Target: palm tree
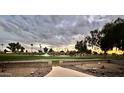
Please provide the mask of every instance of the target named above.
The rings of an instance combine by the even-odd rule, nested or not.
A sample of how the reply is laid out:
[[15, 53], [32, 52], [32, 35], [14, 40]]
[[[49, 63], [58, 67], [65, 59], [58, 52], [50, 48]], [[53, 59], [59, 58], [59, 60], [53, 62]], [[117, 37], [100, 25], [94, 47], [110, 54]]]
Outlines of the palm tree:
[[31, 53], [33, 49], [33, 44], [31, 44]]

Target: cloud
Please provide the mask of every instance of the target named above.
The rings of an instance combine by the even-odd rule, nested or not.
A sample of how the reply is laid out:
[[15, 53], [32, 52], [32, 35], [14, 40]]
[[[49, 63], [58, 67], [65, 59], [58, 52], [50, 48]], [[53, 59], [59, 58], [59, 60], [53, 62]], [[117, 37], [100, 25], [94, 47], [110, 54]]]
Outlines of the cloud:
[[0, 42], [8, 42], [17, 41], [21, 42], [25, 44], [34, 43], [39, 43], [48, 45], [52, 47], [58, 47], [70, 45], [70, 44], [74, 44], [77, 40], [81, 39], [81, 35], [82, 37], [85, 35], [89, 33], [89, 31], [99, 28], [102, 28], [104, 24], [113, 20], [114, 20], [118, 17], [123, 17], [123, 16], [99, 15], [60, 15], [30, 15], [26, 15], [22, 16], [16, 15], [0, 16]]

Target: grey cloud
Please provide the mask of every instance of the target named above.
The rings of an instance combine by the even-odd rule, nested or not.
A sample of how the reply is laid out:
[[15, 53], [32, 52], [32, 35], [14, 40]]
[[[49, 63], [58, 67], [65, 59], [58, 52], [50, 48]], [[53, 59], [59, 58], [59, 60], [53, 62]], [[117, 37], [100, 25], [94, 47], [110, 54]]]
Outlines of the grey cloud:
[[25, 43], [30, 42], [28, 43], [34, 42], [43, 43], [49, 45], [53, 47], [56, 47], [64, 45], [68, 45], [75, 42], [79, 39], [79, 36], [88, 34], [89, 32], [90, 31], [98, 28], [102, 28], [104, 24], [111, 21], [116, 19], [117, 17], [121, 17], [123, 18], [124, 16], [118, 15], [119, 16], [105, 15], [66, 15], [41, 15], [43, 16], [38, 15], [34, 15], [30, 16], [31, 15], [20, 16], [17, 15], [13, 16], [0, 16], [0, 42], [15, 41], [19, 41], [23, 43]]

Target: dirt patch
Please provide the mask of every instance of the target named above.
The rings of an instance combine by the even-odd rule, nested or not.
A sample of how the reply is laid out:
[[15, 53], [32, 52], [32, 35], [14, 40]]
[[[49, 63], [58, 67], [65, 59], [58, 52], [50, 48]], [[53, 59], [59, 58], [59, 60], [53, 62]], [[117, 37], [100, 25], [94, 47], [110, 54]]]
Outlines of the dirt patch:
[[90, 74], [95, 76], [106, 77], [123, 77], [124, 75], [124, 65], [117, 64], [110, 62], [67, 62], [69, 63], [64, 63], [60, 66], [64, 67], [79, 71], [85, 73]]
[[7, 77], [5, 76], [18, 77], [40, 77], [44, 76], [49, 73], [52, 69], [52, 65], [50, 65], [46, 62], [26, 62], [28, 63], [24, 62], [20, 62], [22, 63], [1, 63], [0, 66], [0, 76], [4, 76]]

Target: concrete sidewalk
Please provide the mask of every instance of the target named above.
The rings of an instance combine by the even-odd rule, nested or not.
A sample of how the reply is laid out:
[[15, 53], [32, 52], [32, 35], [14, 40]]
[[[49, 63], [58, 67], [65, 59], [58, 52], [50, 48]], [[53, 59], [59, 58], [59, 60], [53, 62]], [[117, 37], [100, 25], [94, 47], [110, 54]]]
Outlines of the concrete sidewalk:
[[94, 76], [83, 73], [70, 69], [65, 68], [58, 66], [56, 67], [52, 67], [52, 71], [45, 76], [46, 77], [94, 77]]

